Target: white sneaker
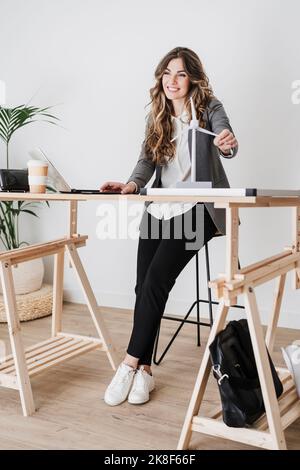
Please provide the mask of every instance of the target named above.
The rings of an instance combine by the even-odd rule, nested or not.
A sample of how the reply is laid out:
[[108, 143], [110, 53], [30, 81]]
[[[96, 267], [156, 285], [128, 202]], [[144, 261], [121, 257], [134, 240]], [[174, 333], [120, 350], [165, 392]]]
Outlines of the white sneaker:
[[127, 364], [121, 363], [116, 372], [111, 382], [107, 388], [105, 392], [104, 399], [105, 403], [111, 406], [115, 406], [120, 404], [125, 401], [129, 393], [136, 371], [136, 369], [134, 369]]
[[128, 397], [128, 402], [131, 404], [142, 404], [148, 402], [150, 397], [149, 396], [150, 392], [154, 390], [155, 386], [155, 382], [153, 376], [149, 374], [145, 371], [143, 367], [139, 368], [135, 374], [132, 388]]

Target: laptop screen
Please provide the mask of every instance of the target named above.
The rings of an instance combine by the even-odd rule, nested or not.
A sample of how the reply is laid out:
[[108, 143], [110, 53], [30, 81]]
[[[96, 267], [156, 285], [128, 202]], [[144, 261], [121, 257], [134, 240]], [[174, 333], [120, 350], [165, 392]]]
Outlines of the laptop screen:
[[48, 162], [48, 182], [49, 186], [53, 187], [57, 192], [63, 191], [67, 191], [67, 192], [71, 191], [71, 187], [65, 180], [61, 174], [50, 160], [46, 155], [44, 151], [40, 148], [37, 148], [29, 152], [30, 155], [33, 159], [40, 160], [42, 159]]

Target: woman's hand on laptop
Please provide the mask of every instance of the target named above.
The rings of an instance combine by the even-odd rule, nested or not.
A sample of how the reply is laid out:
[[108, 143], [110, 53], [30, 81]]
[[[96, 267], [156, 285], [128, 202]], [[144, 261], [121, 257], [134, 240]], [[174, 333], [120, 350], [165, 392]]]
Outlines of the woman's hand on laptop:
[[136, 184], [134, 182], [130, 182], [126, 184], [120, 182], [106, 181], [100, 188], [100, 192], [108, 192], [112, 191], [119, 192], [122, 194], [128, 194], [135, 193], [137, 188]]

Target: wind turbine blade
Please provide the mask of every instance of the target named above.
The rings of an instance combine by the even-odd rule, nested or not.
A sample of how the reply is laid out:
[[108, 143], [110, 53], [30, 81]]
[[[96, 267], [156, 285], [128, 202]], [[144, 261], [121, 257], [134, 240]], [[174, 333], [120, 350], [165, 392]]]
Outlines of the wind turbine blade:
[[211, 135], [216, 137], [217, 135], [217, 134], [207, 130], [203, 128], [198, 127], [194, 129], [199, 132], [200, 132], [210, 135]]
[[196, 113], [192, 97], [190, 97], [191, 104], [192, 118], [193, 121], [197, 121]]
[[181, 136], [185, 135], [189, 130], [189, 127], [188, 127], [179, 134], [172, 138], [170, 142], [172, 142], [176, 140]]

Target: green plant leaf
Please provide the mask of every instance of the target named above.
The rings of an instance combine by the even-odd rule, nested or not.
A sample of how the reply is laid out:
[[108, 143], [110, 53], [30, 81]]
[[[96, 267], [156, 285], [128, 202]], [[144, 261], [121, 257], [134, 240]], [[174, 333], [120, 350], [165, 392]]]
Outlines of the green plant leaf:
[[[41, 108], [34, 106], [29, 106], [24, 104], [11, 108], [7, 108], [0, 106], [0, 137], [6, 144], [6, 156], [7, 168], [9, 168], [9, 143], [12, 137], [17, 130], [24, 126], [38, 121], [56, 125], [58, 124], [59, 119], [49, 111], [52, 107], [45, 107]], [[17, 248], [23, 244], [29, 245], [26, 241], [19, 243], [19, 236], [18, 221], [21, 213], [26, 213], [35, 217], [39, 217], [34, 211], [39, 208], [41, 203], [37, 202], [18, 201], [15, 206], [13, 201], [2, 201], [0, 204], [0, 240], [6, 249]], [[47, 200], [45, 201], [49, 208], [50, 206]]]
[[28, 210], [29, 209], [25, 209], [23, 210], [22, 211], [22, 212], [30, 214], [36, 217], [40, 217], [32, 211]]
[[19, 243], [19, 247], [21, 247], [23, 244], [27, 246], [31, 245], [28, 243], [29, 242], [23, 241]]
[[0, 107], [0, 135], [3, 140], [7, 143], [9, 142], [13, 134], [16, 130], [29, 124], [38, 121], [38, 120], [47, 122], [51, 124], [56, 124], [60, 119], [47, 111], [52, 108], [50, 107], [41, 108], [30, 106], [21, 105], [13, 108], [8, 108]]

